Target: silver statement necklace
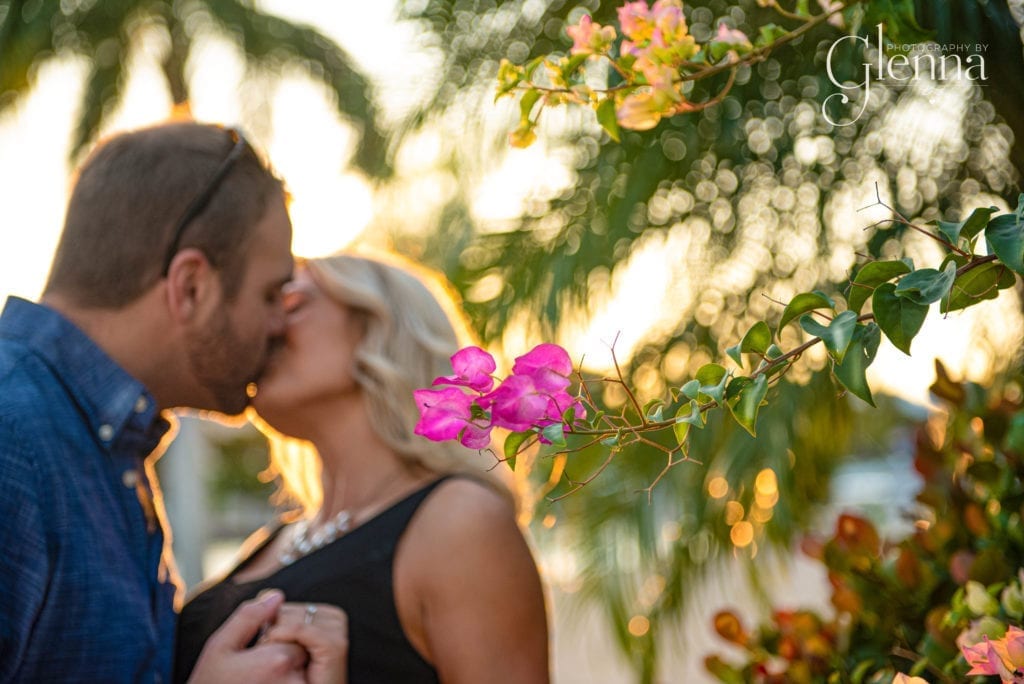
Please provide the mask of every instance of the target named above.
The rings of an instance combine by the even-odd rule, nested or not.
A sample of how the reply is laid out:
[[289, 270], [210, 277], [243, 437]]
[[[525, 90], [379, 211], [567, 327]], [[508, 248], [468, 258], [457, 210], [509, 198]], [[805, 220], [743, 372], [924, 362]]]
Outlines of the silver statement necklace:
[[294, 524], [293, 534], [283, 550], [278, 554], [278, 558], [282, 565], [287, 566], [299, 559], [325, 546], [351, 530], [352, 526], [352, 514], [347, 510], [343, 510], [310, 534], [310, 520], [304, 519]]

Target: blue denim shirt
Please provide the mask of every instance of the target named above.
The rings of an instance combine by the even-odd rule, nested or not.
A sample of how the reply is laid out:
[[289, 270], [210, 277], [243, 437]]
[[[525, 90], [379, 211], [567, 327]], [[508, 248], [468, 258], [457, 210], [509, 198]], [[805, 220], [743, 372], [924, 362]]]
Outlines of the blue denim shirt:
[[143, 461], [169, 429], [150, 393], [73, 324], [50, 308], [11, 297], [0, 316], [0, 682], [169, 682], [174, 641], [176, 577], [169, 555], [165, 555], [158, 489]]

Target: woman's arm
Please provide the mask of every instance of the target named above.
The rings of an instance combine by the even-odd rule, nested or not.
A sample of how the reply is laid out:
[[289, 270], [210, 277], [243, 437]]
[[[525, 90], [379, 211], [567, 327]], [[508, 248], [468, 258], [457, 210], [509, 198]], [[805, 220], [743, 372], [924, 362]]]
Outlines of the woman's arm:
[[544, 684], [549, 681], [548, 630], [544, 594], [535, 561], [516, 522], [512, 505], [490, 487], [465, 479], [454, 479], [442, 484], [426, 502], [411, 524], [396, 560], [396, 592], [403, 621], [412, 640], [439, 672], [442, 683], [454, 684], [483, 682]]

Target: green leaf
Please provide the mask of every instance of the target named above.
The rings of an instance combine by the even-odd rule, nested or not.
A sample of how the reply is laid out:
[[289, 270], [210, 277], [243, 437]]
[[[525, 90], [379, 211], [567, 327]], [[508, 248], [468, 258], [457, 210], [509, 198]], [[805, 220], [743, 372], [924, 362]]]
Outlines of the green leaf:
[[810, 311], [818, 309], [826, 308], [834, 310], [835, 305], [832, 299], [820, 291], [814, 291], [796, 295], [786, 306], [779, 324], [778, 329], [780, 332], [787, 324], [801, 315]]
[[925, 672], [931, 664], [931, 662], [927, 657], [922, 657], [917, 660], [911, 668], [908, 674], [911, 676], [919, 676]]
[[956, 278], [947, 297], [942, 300], [940, 311], [943, 313], [963, 309], [982, 301], [997, 298], [999, 291], [1013, 286], [1016, 281], [1014, 273], [1005, 265], [995, 262], [990, 262], [965, 272]]
[[985, 232], [990, 251], [996, 254], [1001, 262], [1018, 274], [1024, 275], [1024, 222], [1015, 214], [1003, 214], [991, 220]]
[[[738, 423], [752, 436], [756, 436], [756, 420], [759, 409], [768, 389], [767, 376], [759, 375], [751, 382], [746, 383], [740, 390], [738, 399], [734, 402], [729, 404], [730, 411]], [[740, 379], [750, 379], [748, 378], [736, 378]]]
[[919, 304], [905, 297], [900, 297], [895, 294], [896, 285], [890, 283], [883, 283], [876, 288], [872, 300], [873, 311], [877, 324], [894, 345], [909, 356], [911, 342], [922, 326], [930, 308], [926, 305]]
[[561, 65], [561, 74], [564, 81], [568, 82], [573, 74], [579, 67], [585, 63], [589, 56], [589, 54], [577, 54], [572, 56]]
[[529, 116], [535, 104], [541, 97], [541, 91], [534, 89], [530, 89], [523, 94], [520, 103], [520, 123], [529, 122]]
[[743, 363], [742, 356], [740, 350], [741, 344], [733, 345], [725, 349], [726, 353], [737, 365], [742, 367]]
[[778, 26], [773, 23], [768, 23], [760, 27], [759, 34], [755, 42], [755, 47], [763, 47], [771, 44], [781, 37], [788, 35], [788, 32], [783, 28]]
[[895, 288], [895, 294], [900, 297], [906, 298], [919, 304], [927, 305], [941, 300], [950, 290], [956, 275], [957, 266], [955, 262], [949, 261], [942, 271], [930, 268], [918, 269], [904, 276], [897, 284]]
[[527, 79], [531, 79], [534, 72], [544, 61], [546, 57], [541, 55], [536, 57], [527, 63], [524, 68], [524, 77]]
[[918, 24], [913, 0], [874, 0], [860, 5], [864, 8], [864, 26], [873, 29], [878, 24], [883, 24], [885, 31], [885, 35], [888, 40], [884, 41], [884, 45], [887, 51], [904, 52], [908, 49], [902, 46], [923, 42], [932, 36], [933, 32], [923, 28]]
[[851, 342], [857, 322], [857, 314], [852, 311], [844, 311], [839, 314], [826, 326], [818, 322], [809, 314], [803, 316], [800, 320], [801, 327], [807, 332], [813, 336], [821, 338], [829, 352], [837, 363], [842, 363], [844, 357]]
[[848, 309], [859, 314], [875, 287], [894, 278], [911, 272], [913, 268], [911, 264], [901, 260], [893, 261], [875, 261], [865, 264], [857, 273], [853, 280], [849, 291], [848, 302]]
[[729, 403], [738, 397], [744, 388], [753, 383], [752, 377], [742, 376], [734, 377], [728, 382], [725, 395], [726, 403]]
[[532, 431], [523, 431], [521, 432], [513, 432], [506, 437], [503, 447], [503, 451], [505, 459], [511, 470], [515, 471], [516, 460], [521, 446], [525, 442], [534, 434]]
[[993, 206], [986, 208], [976, 208], [967, 219], [958, 223], [939, 221], [932, 222], [938, 227], [939, 232], [953, 245], [957, 245], [960, 238], [970, 240], [986, 227], [992, 214], [998, 211], [998, 207]]
[[692, 400], [697, 399], [701, 384], [699, 379], [693, 379], [684, 384], [680, 389], [683, 395]]
[[725, 389], [729, 375], [725, 368], [717, 364], [710, 363], [701, 367], [696, 374], [697, 380], [701, 382], [700, 392], [716, 402], [719, 405], [723, 405]]
[[566, 446], [566, 443], [563, 426], [561, 422], [546, 425], [541, 431], [542, 436], [546, 439], [553, 445], [558, 447], [562, 447]]
[[674, 418], [676, 424], [683, 423], [700, 428], [704, 428], [704, 415], [700, 408], [696, 400], [692, 400], [687, 404], [685, 404], [678, 409]]
[[620, 142], [620, 136], [621, 134], [615, 111], [615, 102], [613, 97], [606, 97], [600, 102], [596, 108], [596, 113], [597, 121], [608, 134], [614, 142]]
[[768, 325], [764, 321], [759, 321], [754, 326], [749, 329], [740, 342], [740, 351], [744, 353], [753, 353], [762, 356], [765, 354], [772, 342], [772, 333]]
[[673, 432], [678, 446], [683, 446], [694, 417], [699, 420], [701, 418], [699, 409], [695, 401], [690, 403], [682, 405], [677, 411], [675, 415], [675, 421], [673, 425]]
[[833, 364], [833, 372], [837, 379], [852, 393], [871, 405], [875, 406], [866, 378], [867, 369], [873, 361], [877, 352], [881, 336], [879, 327], [873, 323], [865, 325], [858, 325], [856, 329], [843, 362]]
[[643, 412], [647, 419], [656, 422], [661, 422], [663, 419], [664, 402], [660, 399], [652, 399], [645, 404], [643, 408]]
[[851, 681], [855, 684], [862, 684], [864, 678], [875, 664], [873, 660], [863, 660], [853, 670], [851, 674]]

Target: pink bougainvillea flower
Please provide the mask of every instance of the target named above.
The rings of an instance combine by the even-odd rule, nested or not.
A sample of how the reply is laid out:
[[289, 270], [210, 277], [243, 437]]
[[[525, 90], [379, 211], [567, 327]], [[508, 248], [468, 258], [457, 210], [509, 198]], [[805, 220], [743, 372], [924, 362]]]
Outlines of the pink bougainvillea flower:
[[627, 40], [623, 40], [620, 44], [619, 50], [621, 55], [631, 55], [638, 58], [642, 53], [642, 51], [634, 42]]
[[492, 355], [478, 347], [472, 346], [461, 349], [450, 358], [455, 375], [437, 377], [432, 384], [444, 384], [465, 386], [479, 392], [487, 392], [493, 387], [493, 379], [491, 375], [496, 369], [496, 363]]
[[[562, 422], [567, 410], [572, 407], [573, 411], [572, 423], [585, 419], [587, 414], [586, 410], [578, 398], [572, 396], [563, 390], [548, 396], [548, 402], [542, 419], [537, 422], [536, 427], [541, 428], [553, 424]], [[540, 443], [550, 444], [551, 442], [542, 434], [539, 439]], [[572, 425], [568, 423], [563, 426], [563, 433], [570, 431]]]
[[566, 350], [556, 344], [544, 343], [536, 346], [526, 354], [516, 358], [513, 367], [513, 375], [527, 376], [531, 378], [539, 391], [556, 392], [564, 390], [570, 383], [569, 377], [572, 372], [572, 363]]
[[421, 416], [414, 429], [414, 433], [435, 441], [458, 440], [466, 446], [473, 448], [483, 448], [489, 441], [490, 425], [483, 425], [473, 422], [472, 411], [473, 398], [458, 387], [447, 387], [438, 390], [426, 389], [414, 390], [414, 397]]
[[994, 662], [990, 662], [990, 657], [998, 661], [998, 656], [992, 648], [988, 640], [985, 636], [983, 642], [970, 646], [965, 645], [961, 647], [962, 654], [971, 668], [967, 675], [985, 675], [997, 673]]
[[1005, 661], [1014, 669], [1018, 671], [1024, 670], [1024, 630], [1015, 626], [1010, 625], [1002, 640], [1005, 644], [1006, 648], [1006, 656]]
[[736, 29], [731, 29], [723, 22], [719, 23], [717, 34], [713, 40], [732, 45], [751, 47], [750, 39], [743, 32]]
[[640, 0], [633, 2], [627, 2], [617, 10], [621, 31], [634, 43], [641, 44], [649, 40], [652, 34], [654, 26], [651, 21], [650, 9], [644, 0]]
[[495, 425], [514, 431], [525, 431], [544, 423], [548, 413], [549, 398], [540, 392], [529, 375], [513, 375], [505, 379], [486, 399], [490, 404], [492, 421]]
[[490, 445], [491, 439], [490, 433], [493, 427], [492, 425], [481, 425], [475, 422], [469, 422], [460, 434], [459, 439], [460, 443], [468, 448], [479, 449], [484, 449]]
[[[1001, 664], [1005, 666], [1006, 672], [1014, 674], [1024, 670], [1024, 631], [1015, 626], [1010, 626], [1003, 637], [988, 642], [997, 655]], [[1023, 677], [1011, 681], [1022, 681]]]
[[1005, 682], [1014, 682], [1014, 675], [1007, 667], [995, 646], [994, 642], [990, 641], [988, 637], [984, 636], [983, 641], [972, 646], [962, 646], [961, 650], [971, 669], [967, 675], [998, 675]]
[[658, 0], [651, 8], [652, 19], [656, 30], [652, 35], [652, 43], [657, 43], [660, 48], [679, 41], [685, 38], [687, 34], [687, 26], [679, 0]]
[[576, 26], [571, 25], [567, 27], [566, 32], [574, 41], [570, 53], [574, 55], [579, 54], [589, 54], [602, 53], [609, 48], [616, 37], [615, 27], [601, 25], [594, 22], [589, 15], [583, 15]]

